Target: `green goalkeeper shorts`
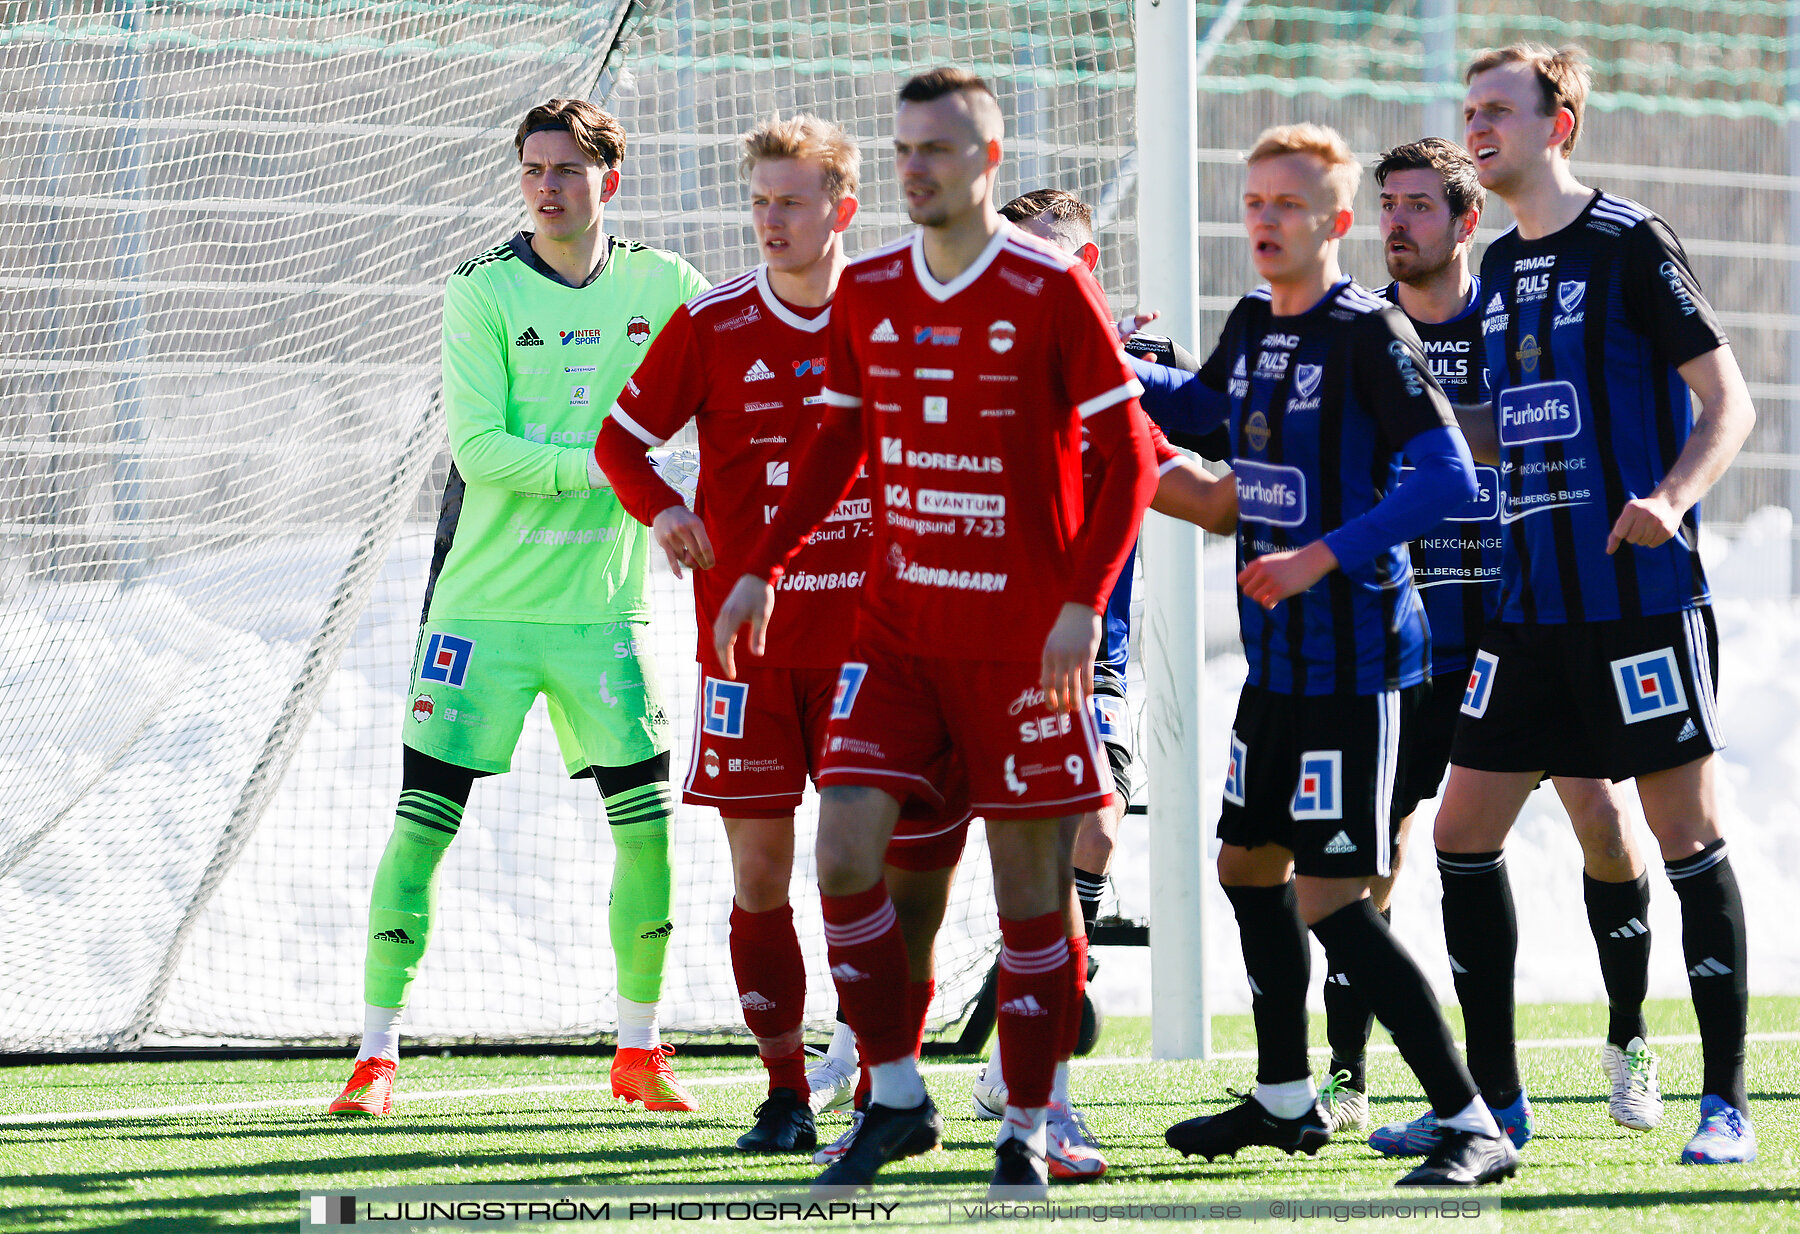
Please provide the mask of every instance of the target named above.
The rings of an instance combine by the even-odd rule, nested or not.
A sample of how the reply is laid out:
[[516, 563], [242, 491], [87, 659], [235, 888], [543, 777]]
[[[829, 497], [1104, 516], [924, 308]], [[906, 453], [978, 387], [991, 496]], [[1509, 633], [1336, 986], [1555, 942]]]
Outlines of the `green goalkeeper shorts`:
[[404, 735], [405, 745], [449, 764], [491, 773], [507, 772], [527, 713], [540, 693], [544, 695], [566, 766], [571, 775], [590, 765], [609, 767], [632, 765], [669, 749], [667, 715], [646, 642], [646, 624], [625, 622], [567, 625], [488, 620], [445, 619], [426, 623], [419, 635]]

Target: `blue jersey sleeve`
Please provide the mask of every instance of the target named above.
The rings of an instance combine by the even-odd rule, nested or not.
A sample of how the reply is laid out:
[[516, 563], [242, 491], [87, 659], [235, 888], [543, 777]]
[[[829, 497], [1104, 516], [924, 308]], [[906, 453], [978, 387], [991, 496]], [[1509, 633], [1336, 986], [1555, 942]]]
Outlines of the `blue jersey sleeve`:
[[1477, 493], [1476, 476], [1467, 443], [1458, 430], [1440, 427], [1423, 431], [1406, 442], [1402, 453], [1414, 469], [1371, 509], [1322, 537], [1345, 572], [1369, 562], [1386, 550], [1424, 535]]
[[1127, 359], [1144, 390], [1140, 402], [1145, 412], [1164, 430], [1199, 435], [1209, 433], [1223, 424], [1230, 414], [1230, 401], [1224, 393], [1213, 389], [1196, 374], [1161, 365], [1148, 363], [1128, 354]]

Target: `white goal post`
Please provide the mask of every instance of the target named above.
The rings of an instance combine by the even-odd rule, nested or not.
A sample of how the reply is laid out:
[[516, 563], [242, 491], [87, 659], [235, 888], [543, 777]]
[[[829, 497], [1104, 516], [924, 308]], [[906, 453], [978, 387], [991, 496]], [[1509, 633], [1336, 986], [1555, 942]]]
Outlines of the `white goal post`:
[[[1142, 662], [1149, 691], [1141, 748], [1147, 760], [1150, 837], [1152, 1048], [1157, 1058], [1206, 1058], [1211, 1050], [1204, 975], [1204, 903], [1209, 876], [1203, 819], [1201, 703], [1204, 669], [1200, 530], [1191, 524], [1148, 512], [1141, 537], [1146, 595]], [[1198, 354], [1197, 173], [1189, 152], [1197, 147], [1195, 93], [1197, 21], [1195, 5], [1161, 0], [1136, 0], [1139, 303], [1161, 311], [1160, 330]]]

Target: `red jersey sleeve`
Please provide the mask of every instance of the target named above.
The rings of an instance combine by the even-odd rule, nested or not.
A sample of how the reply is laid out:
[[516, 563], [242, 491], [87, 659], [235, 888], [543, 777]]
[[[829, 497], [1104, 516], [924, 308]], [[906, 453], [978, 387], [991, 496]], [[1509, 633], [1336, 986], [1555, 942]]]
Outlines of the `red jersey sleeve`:
[[1057, 319], [1066, 325], [1057, 331], [1059, 370], [1067, 398], [1075, 404], [1087, 431], [1089, 446], [1101, 456], [1100, 483], [1083, 526], [1074, 578], [1068, 600], [1103, 613], [1117, 578], [1136, 541], [1143, 511], [1155, 493], [1159, 463], [1151, 443], [1149, 424], [1136, 399], [1142, 389], [1124, 360], [1103, 294], [1088, 272], [1077, 269], [1065, 283], [1070, 301]]
[[595, 455], [621, 504], [635, 519], [649, 526], [661, 511], [683, 503], [682, 496], [660, 478], [645, 452], [662, 444], [684, 427], [705, 404], [709, 379], [692, 318], [684, 304], [657, 335], [641, 365], [625, 383], [595, 442]]
[[830, 407], [859, 408], [862, 404], [863, 374], [854, 348], [848, 288], [840, 284], [826, 336], [827, 377], [821, 392], [825, 405]]
[[1185, 457], [1167, 438], [1161, 429], [1146, 416], [1145, 419], [1158, 476], [1166, 474], [1170, 464], [1178, 462]]
[[1067, 397], [1075, 405], [1084, 422], [1096, 413], [1142, 394], [1142, 388], [1125, 359], [1101, 289], [1084, 267], [1071, 267], [1071, 278], [1059, 281], [1067, 299], [1059, 307], [1058, 320], [1060, 327], [1054, 335], [1060, 362], [1060, 375]]

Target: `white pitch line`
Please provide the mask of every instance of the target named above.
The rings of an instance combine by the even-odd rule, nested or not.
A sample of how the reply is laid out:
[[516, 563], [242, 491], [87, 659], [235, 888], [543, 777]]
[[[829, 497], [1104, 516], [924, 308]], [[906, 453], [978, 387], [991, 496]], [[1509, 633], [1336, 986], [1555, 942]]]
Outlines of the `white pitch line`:
[[[12, 1125], [167, 1117], [192, 1114], [216, 1114], [269, 1109], [322, 1109], [329, 1102], [317, 1097], [238, 1102], [205, 1103], [121, 1109], [27, 1113], [0, 1115], [0, 1125]], [[610, 1092], [610, 1083], [543, 1085], [491, 1088], [419, 1091], [395, 1094], [396, 1105], [436, 1101], [541, 1094], [569, 1094], [585, 1092]], [[1524, 1039], [1517, 1043], [1519, 1049], [1590, 1048], [1604, 1044], [1601, 1037], [1584, 1038]], [[683, 1085], [690, 1088], [722, 1086], [762, 1081], [761, 1073], [747, 1072], [740, 1074], [682, 1079]], [[1080, 1068], [1138, 1066], [1157, 1061], [1143, 1056], [1106, 1056], [1074, 1060]], [[1748, 1040], [1755, 1043], [1786, 1043], [1800, 1041], [1800, 1032], [1750, 1032]], [[1255, 1050], [1219, 1051], [1208, 1061], [1253, 1061], [1258, 1057]], [[928, 1074], [964, 1070], [977, 1064], [961, 1062], [923, 1064], [919, 1070]], [[1698, 1045], [1698, 1034], [1657, 1037], [1656, 1045]], [[1370, 1053], [1395, 1053], [1398, 1049], [1391, 1044], [1370, 1044]], [[1311, 1048], [1313, 1054], [1329, 1053], [1329, 1046]]]
[[[0, 1116], [0, 1125], [165, 1117], [189, 1114], [218, 1114], [251, 1110], [323, 1108], [330, 1100], [314, 1097], [219, 1103], [204, 1103], [124, 1109], [24, 1113]], [[610, 1083], [520, 1086], [516, 1087], [396, 1092], [395, 1105], [472, 1098], [489, 1098], [516, 1095], [598, 1092], [610, 1093]], [[739, 1074], [681, 1079], [687, 1088], [721, 1086], [762, 1081], [761, 1072], [747, 1071]], [[1121, 1056], [1079, 1060], [1084, 1066], [1134, 1065], [1154, 1061], [1146, 1058]], [[968, 1068], [971, 1063], [934, 1063], [921, 1066], [921, 1071], [929, 1074]]]

